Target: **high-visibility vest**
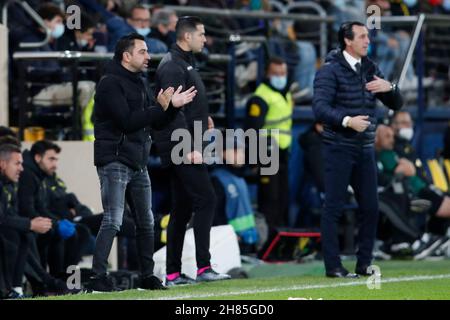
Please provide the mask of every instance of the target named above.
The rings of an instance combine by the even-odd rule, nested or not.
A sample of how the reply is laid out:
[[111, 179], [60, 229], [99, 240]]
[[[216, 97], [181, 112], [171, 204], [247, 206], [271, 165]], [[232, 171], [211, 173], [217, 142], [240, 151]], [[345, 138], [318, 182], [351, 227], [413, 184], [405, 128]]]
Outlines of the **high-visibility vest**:
[[93, 112], [95, 101], [94, 99], [95, 95], [94, 93], [88, 103], [83, 110], [82, 115], [82, 123], [83, 137], [83, 141], [93, 141], [95, 140], [94, 133], [94, 125], [91, 118]]
[[290, 147], [292, 140], [292, 122], [293, 104], [292, 97], [290, 93], [287, 94], [286, 98], [279, 92], [274, 90], [267, 85], [263, 83], [258, 86], [255, 95], [263, 99], [267, 103], [268, 107], [264, 125], [262, 129], [278, 129], [280, 134], [270, 134], [278, 144], [280, 149], [287, 149]]

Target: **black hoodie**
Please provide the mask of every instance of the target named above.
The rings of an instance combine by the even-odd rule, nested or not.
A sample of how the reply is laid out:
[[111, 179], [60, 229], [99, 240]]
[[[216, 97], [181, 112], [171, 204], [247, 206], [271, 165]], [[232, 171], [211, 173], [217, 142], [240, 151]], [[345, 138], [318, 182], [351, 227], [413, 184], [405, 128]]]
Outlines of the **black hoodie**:
[[[208, 128], [208, 119], [209, 109], [205, 86], [195, 66], [195, 61], [193, 53], [182, 50], [177, 44], [174, 44], [169, 53], [164, 56], [157, 69], [155, 77], [156, 86], [155, 89], [156, 93], [161, 88], [165, 89], [171, 86], [176, 89], [181, 85], [184, 91], [195, 85], [197, 93], [192, 102], [183, 107], [181, 111], [177, 113], [175, 119], [161, 130], [157, 131], [155, 129], [154, 135], [157, 148], [157, 153], [161, 158], [163, 166], [171, 165], [171, 161], [170, 157], [172, 149], [178, 142], [170, 140], [173, 132], [178, 129], [188, 129], [193, 139], [195, 121], [200, 121], [202, 125], [201, 135], [203, 135]], [[193, 142], [191, 146], [195, 147]], [[203, 150], [196, 150], [200, 152]]]
[[48, 198], [43, 181], [47, 175], [45, 172], [40, 169], [28, 150], [23, 151], [24, 167], [24, 171], [21, 173], [19, 181], [18, 197], [19, 201], [19, 211], [20, 215], [33, 219], [40, 216], [50, 218], [55, 222], [60, 219], [56, 215], [52, 214], [48, 208]]
[[100, 81], [97, 86], [95, 98], [94, 115], [93, 114], [95, 139], [94, 146], [94, 162], [96, 166], [103, 166], [114, 161], [118, 161], [136, 170], [140, 169], [146, 166], [151, 145], [151, 140], [149, 131], [150, 127], [158, 127], [169, 121], [176, 110], [170, 105], [165, 113], [160, 105], [154, 106], [153, 96], [149, 91], [148, 85], [141, 73], [133, 73], [126, 69], [119, 63], [115, 61], [111, 61], [106, 68], [105, 76]]
[[30, 219], [18, 215], [17, 200], [17, 186], [13, 182], [9, 180], [4, 176], [0, 174], [0, 226], [9, 227], [23, 232], [26, 231], [30, 231]]

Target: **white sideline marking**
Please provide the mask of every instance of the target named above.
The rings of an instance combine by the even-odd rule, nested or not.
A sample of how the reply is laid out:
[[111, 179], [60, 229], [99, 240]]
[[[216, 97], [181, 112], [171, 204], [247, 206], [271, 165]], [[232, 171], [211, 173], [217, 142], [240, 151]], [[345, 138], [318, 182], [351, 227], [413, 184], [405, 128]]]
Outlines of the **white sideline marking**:
[[[316, 289], [333, 288], [354, 286], [367, 285], [367, 278], [364, 278], [364, 280], [330, 284], [306, 285], [299, 285], [287, 287], [282, 287], [265, 289], [249, 290], [233, 291], [227, 292], [186, 295], [182, 295], [169, 297], [153, 298], [155, 300], [174, 300], [183, 299], [206, 298], [211, 298], [227, 296], [233, 296], [249, 294], [268, 293], [295, 290], [303, 290]], [[403, 282], [420, 281], [450, 278], [450, 274], [442, 274], [440, 275], [420, 276], [400, 277], [381, 279], [380, 283], [392, 283]]]

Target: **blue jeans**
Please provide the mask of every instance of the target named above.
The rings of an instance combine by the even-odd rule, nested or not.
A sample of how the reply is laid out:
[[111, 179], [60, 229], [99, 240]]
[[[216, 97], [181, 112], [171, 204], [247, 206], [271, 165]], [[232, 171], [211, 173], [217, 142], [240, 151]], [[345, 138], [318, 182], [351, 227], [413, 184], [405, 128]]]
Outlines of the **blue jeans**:
[[313, 84], [316, 71], [316, 64], [317, 54], [314, 46], [311, 42], [305, 41], [297, 41], [296, 44], [297, 44], [299, 57], [300, 57], [299, 62], [295, 69], [295, 79], [298, 83], [301, 89], [309, 88], [311, 96], [313, 92]]
[[153, 259], [154, 245], [154, 221], [153, 214], [151, 210], [151, 185], [149, 176], [146, 168], [139, 170], [134, 170], [119, 162], [113, 162], [97, 168], [101, 187], [101, 195], [104, 214], [100, 229], [96, 240], [96, 244], [93, 261], [93, 270], [96, 275], [104, 275], [107, 271], [107, 261], [112, 245], [114, 238], [121, 228], [126, 199], [129, 206], [136, 225], [136, 239], [138, 254], [138, 258], [142, 276], [146, 277], [153, 274], [154, 263]]
[[370, 265], [372, 260], [372, 252], [376, 235], [378, 220], [377, 168], [375, 158], [375, 152], [373, 147], [349, 146], [323, 143], [323, 155], [325, 167], [324, 177], [325, 193], [325, 206], [321, 219], [322, 247], [326, 271], [330, 271], [343, 266], [339, 257], [338, 224], [343, 212], [346, 202], [348, 185], [352, 185], [359, 208], [358, 224], [359, 230], [357, 240], [357, 265], [362, 267]]

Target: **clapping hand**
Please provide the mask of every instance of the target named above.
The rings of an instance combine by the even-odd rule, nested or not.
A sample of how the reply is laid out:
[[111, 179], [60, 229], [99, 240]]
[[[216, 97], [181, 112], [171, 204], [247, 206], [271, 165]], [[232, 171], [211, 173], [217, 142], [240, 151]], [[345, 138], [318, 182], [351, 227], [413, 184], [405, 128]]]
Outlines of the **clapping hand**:
[[168, 88], [164, 90], [161, 88], [158, 94], [157, 99], [158, 102], [162, 107], [165, 111], [167, 109], [174, 94], [174, 88], [172, 87], [168, 87]]
[[193, 100], [196, 95], [197, 91], [194, 86], [183, 92], [181, 92], [182, 88], [181, 84], [173, 94], [172, 99], [172, 105], [177, 108], [179, 108], [189, 103]]

